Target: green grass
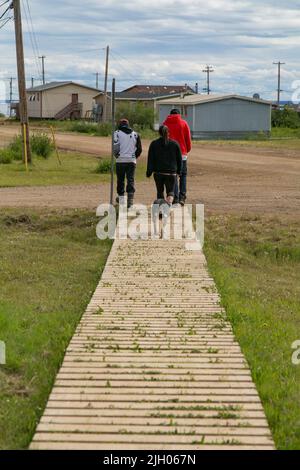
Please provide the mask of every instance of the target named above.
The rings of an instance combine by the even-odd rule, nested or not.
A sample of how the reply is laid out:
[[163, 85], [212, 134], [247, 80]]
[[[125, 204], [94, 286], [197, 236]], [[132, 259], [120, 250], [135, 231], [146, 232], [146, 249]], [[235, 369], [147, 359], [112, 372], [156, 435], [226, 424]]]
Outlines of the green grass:
[[209, 268], [216, 281], [224, 306], [233, 325], [235, 334], [250, 365], [254, 380], [258, 388], [276, 444], [278, 449], [300, 449], [300, 367], [292, 364], [292, 343], [300, 338], [300, 223], [257, 217], [218, 216], [209, 218], [206, 225], [207, 230], [205, 251], [208, 259]]
[[[49, 127], [50, 125], [58, 131], [63, 132], [75, 132], [80, 134], [84, 134], [93, 136], [110, 137], [112, 132], [111, 123], [104, 123], [100, 124], [82, 121], [64, 121], [31, 119], [30, 122], [31, 127], [44, 129]], [[138, 126], [136, 130], [140, 134], [143, 139], [147, 139], [152, 140], [157, 138], [158, 133], [149, 128], [142, 129]], [[12, 120], [9, 125], [14, 125], [18, 121]]]
[[42, 212], [8, 210], [0, 215], [0, 289], [1, 293], [0, 306], [0, 340], [5, 341], [7, 350], [7, 366], [0, 366], [0, 449], [25, 449], [29, 444], [54, 382], [55, 376], [62, 361], [65, 349], [90, 299], [100, 277], [111, 246], [111, 241], [100, 242], [96, 238], [95, 225], [97, 221], [92, 213], [80, 211], [71, 211], [60, 213], [52, 212], [48, 215]]
[[[99, 159], [93, 156], [70, 152], [60, 154], [62, 165], [59, 164], [54, 152], [48, 160], [35, 157], [27, 173], [23, 163], [18, 161], [14, 161], [8, 164], [0, 164], [0, 187], [36, 186], [67, 185], [101, 183], [110, 182], [110, 177], [109, 173], [97, 174], [97, 169], [102, 161], [106, 162], [108, 157]], [[146, 167], [144, 161], [138, 163], [137, 174], [137, 179], [140, 180], [146, 179]]]
[[234, 146], [250, 147], [261, 148], [270, 148], [274, 150], [278, 149], [289, 150], [300, 150], [300, 129], [278, 128], [273, 128], [270, 138], [260, 135], [256, 137], [250, 135], [248, 139], [240, 140], [217, 140], [201, 141], [200, 144], [203, 145]]

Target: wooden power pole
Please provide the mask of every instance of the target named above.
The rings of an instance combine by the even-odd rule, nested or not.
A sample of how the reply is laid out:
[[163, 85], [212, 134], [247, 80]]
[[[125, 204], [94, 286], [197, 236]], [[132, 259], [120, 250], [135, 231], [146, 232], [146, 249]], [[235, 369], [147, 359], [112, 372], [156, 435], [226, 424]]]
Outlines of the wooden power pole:
[[46, 82], [45, 79], [45, 62], [46, 56], [42, 55], [44, 56], [39, 57], [39, 58], [42, 62], [42, 82], [44, 86]]
[[104, 91], [104, 102], [103, 119], [105, 123], [107, 120], [108, 99], [107, 91], [108, 87], [108, 79], [109, 61], [109, 57], [110, 49], [108, 45], [106, 48], [106, 59], [105, 72]]
[[97, 72], [94, 74], [96, 77], [96, 89], [99, 89], [99, 74], [100, 76], [99, 72]]
[[278, 66], [278, 79], [277, 96], [277, 101], [278, 109], [280, 106], [280, 101], [281, 93], [283, 90], [281, 88], [281, 66], [286, 64], [280, 61], [278, 62], [273, 62], [273, 64]]
[[23, 139], [23, 159], [24, 163], [31, 163], [31, 155], [30, 142], [29, 129], [28, 110], [27, 105], [26, 84], [25, 75], [24, 52], [23, 41], [22, 24], [21, 9], [20, 0], [13, 0], [12, 4], [14, 11], [15, 33], [18, 77], [19, 96], [20, 106], [20, 117]]

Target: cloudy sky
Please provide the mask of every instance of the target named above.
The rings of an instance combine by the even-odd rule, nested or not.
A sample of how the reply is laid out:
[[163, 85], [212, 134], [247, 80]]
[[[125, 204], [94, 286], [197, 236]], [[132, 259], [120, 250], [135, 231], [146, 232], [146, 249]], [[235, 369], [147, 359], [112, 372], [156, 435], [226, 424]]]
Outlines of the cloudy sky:
[[[198, 81], [201, 91], [205, 85], [205, 76], [202, 70], [207, 63], [215, 68], [210, 82], [214, 92], [237, 93], [251, 96], [257, 91], [263, 98], [276, 99], [277, 71], [273, 62], [280, 60], [286, 63], [282, 72], [283, 99], [291, 99], [293, 82], [300, 79], [299, 49], [300, 39], [300, 0], [240, 0], [50, 0], [22, 0], [25, 42], [26, 70], [28, 81], [31, 77], [40, 78], [40, 67], [37, 55], [46, 55], [46, 80], [72, 80], [95, 86], [95, 72], [100, 72], [100, 85], [103, 81], [105, 48], [108, 43], [111, 47], [110, 78], [116, 77], [119, 91], [135, 83], [146, 84], [194, 84]], [[0, 77], [16, 76], [13, 22], [0, 29]], [[30, 34], [31, 29], [27, 1], [31, 12], [35, 35]], [[1, 7], [1, 13], [6, 7]]]

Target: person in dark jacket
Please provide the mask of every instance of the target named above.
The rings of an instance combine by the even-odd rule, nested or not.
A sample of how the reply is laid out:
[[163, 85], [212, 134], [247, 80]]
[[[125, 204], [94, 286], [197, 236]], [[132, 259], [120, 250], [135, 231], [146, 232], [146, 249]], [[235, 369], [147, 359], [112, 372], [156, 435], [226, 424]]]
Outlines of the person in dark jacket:
[[[159, 130], [160, 138], [152, 142], [149, 149], [147, 171], [146, 175], [149, 179], [154, 173], [154, 178], [157, 190], [157, 199], [165, 199], [169, 205], [172, 205], [174, 198], [174, 192], [177, 176], [181, 174], [182, 166], [182, 156], [180, 148], [177, 142], [169, 139], [169, 129], [165, 126], [161, 126]], [[165, 190], [166, 192], [166, 199], [165, 196]]]

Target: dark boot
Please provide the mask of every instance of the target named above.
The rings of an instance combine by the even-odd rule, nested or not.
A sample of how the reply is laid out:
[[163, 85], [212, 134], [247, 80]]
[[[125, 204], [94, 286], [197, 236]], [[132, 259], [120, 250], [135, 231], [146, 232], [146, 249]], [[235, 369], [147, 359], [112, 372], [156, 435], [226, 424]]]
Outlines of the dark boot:
[[128, 208], [132, 207], [134, 203], [134, 194], [128, 194], [127, 205]]

